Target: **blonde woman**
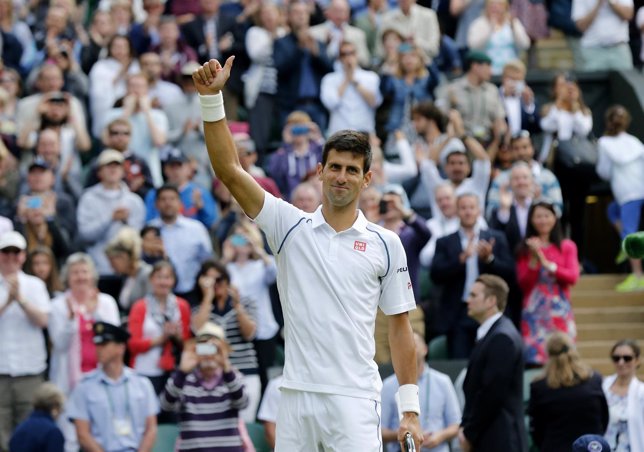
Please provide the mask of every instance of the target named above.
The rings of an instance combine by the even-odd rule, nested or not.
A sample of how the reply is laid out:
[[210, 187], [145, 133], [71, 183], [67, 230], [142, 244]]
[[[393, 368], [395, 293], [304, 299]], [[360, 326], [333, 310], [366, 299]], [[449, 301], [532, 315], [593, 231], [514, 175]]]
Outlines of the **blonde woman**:
[[539, 450], [551, 452], [569, 452], [575, 439], [584, 434], [593, 434], [604, 435], [608, 421], [608, 407], [602, 388], [602, 378], [583, 362], [571, 339], [565, 333], [557, 332], [550, 336], [547, 342], [548, 361], [545, 367], [544, 374], [530, 385], [530, 398], [528, 412], [530, 419], [530, 433]]
[[429, 71], [427, 65], [427, 58], [422, 49], [413, 44], [403, 42], [398, 48], [398, 63], [396, 71], [393, 75], [383, 77], [381, 84], [384, 98], [392, 101], [388, 119], [384, 129], [390, 134], [397, 130], [401, 130], [406, 134], [408, 139], [413, 138], [415, 134], [411, 120], [411, 109], [417, 103], [426, 100], [434, 100], [434, 90], [437, 85], [437, 80]]
[[142, 250], [142, 239], [139, 233], [135, 229], [128, 227], [124, 227], [119, 232], [107, 246], [105, 251], [111, 266], [116, 274], [122, 275], [125, 279], [117, 300], [122, 311], [128, 311], [134, 302], [142, 298], [148, 293], [150, 288], [149, 277], [152, 267], [141, 259]]
[[483, 14], [473, 21], [468, 33], [467, 40], [470, 49], [484, 51], [492, 60], [492, 75], [501, 75], [505, 64], [520, 57], [521, 50], [527, 50], [530, 46], [530, 39], [524, 27], [519, 20], [511, 16], [508, 0], [486, 0]]

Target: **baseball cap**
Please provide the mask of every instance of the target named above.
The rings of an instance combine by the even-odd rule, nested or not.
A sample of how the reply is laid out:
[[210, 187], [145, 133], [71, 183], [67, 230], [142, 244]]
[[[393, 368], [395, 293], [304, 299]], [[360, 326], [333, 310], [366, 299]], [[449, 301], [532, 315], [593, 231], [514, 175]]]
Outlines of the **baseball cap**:
[[383, 190], [383, 194], [393, 194], [398, 195], [401, 199], [402, 203], [405, 208], [410, 208], [410, 202], [408, 196], [406, 192], [402, 186], [398, 184], [386, 184]]
[[97, 166], [100, 167], [113, 163], [118, 163], [122, 164], [124, 162], [124, 158], [122, 153], [116, 150], [112, 149], [107, 149], [102, 151], [98, 158], [97, 162]]
[[447, 160], [448, 156], [454, 153], [468, 154], [463, 141], [458, 138], [454, 137], [450, 138], [441, 151], [439, 160], [441, 165], [445, 165]]
[[23, 235], [18, 232], [14, 231], [8, 231], [0, 236], [0, 250], [8, 248], [17, 248], [21, 250], [26, 250], [27, 245], [26, 241]]
[[196, 333], [197, 338], [208, 336], [209, 337], [215, 337], [224, 341], [226, 337], [224, 329], [219, 325], [213, 322], [206, 322]]
[[94, 335], [93, 340], [94, 344], [103, 344], [107, 342], [126, 343], [130, 337], [130, 334], [124, 329], [118, 326], [105, 322], [99, 322], [94, 323], [93, 329]]
[[587, 434], [580, 437], [573, 443], [572, 448], [572, 452], [610, 452], [611, 450], [610, 446], [602, 436], [598, 435], [591, 434]]
[[167, 147], [163, 152], [164, 155], [163, 160], [163, 164], [178, 163], [184, 163], [188, 161], [186, 157], [179, 148], [172, 147]]
[[492, 60], [485, 52], [476, 50], [470, 50], [466, 55], [466, 60], [471, 63], [482, 63], [491, 64]]
[[51, 169], [51, 167], [48, 162], [45, 161], [42, 157], [38, 156], [31, 162], [31, 163], [28, 168], [28, 172], [35, 168], [46, 169]]

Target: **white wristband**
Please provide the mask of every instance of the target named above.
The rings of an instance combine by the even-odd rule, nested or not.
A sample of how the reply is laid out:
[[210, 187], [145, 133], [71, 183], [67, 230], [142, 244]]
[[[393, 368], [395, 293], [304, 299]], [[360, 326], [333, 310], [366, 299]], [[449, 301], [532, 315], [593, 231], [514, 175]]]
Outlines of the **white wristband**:
[[214, 122], [219, 121], [225, 118], [225, 114], [223, 96], [221, 92], [214, 95], [199, 95], [201, 110], [201, 115], [204, 122]]
[[399, 387], [398, 393], [399, 397], [399, 409], [401, 417], [404, 412], [412, 412], [418, 415], [420, 414], [419, 389], [418, 385], [411, 384], [407, 384]]

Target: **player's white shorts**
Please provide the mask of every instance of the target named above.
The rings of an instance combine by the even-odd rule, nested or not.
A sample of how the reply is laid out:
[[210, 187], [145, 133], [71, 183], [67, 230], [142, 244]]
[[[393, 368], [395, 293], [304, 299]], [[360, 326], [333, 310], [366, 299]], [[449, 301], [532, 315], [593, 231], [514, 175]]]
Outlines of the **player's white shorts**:
[[373, 400], [330, 394], [298, 391], [282, 388], [276, 426], [276, 452], [382, 452], [381, 419], [381, 403]]

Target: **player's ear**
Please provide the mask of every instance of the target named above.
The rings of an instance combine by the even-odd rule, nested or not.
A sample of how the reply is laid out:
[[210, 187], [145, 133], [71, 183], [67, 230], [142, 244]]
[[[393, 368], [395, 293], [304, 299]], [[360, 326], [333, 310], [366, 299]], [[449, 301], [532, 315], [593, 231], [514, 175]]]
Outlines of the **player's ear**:
[[317, 164], [316, 171], [318, 178], [318, 180], [322, 180], [322, 174], [323, 168], [322, 163], [318, 162]]
[[363, 189], [365, 189], [369, 186], [372, 179], [372, 171], [370, 170], [364, 175], [363, 180]]

